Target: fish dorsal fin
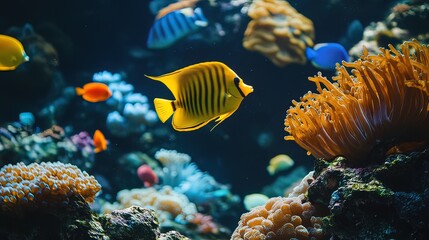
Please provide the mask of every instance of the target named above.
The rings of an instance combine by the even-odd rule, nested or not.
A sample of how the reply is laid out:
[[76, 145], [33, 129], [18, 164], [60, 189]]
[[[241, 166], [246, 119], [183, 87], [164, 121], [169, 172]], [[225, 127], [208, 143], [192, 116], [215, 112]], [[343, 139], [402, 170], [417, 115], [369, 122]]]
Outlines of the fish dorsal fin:
[[199, 72], [206, 68], [207, 68], [212, 64], [219, 64], [223, 66], [225, 64], [218, 62], [203, 62], [186, 67], [160, 76], [152, 76], [144, 75], [147, 77], [151, 79], [159, 81], [165, 84], [169, 89], [172, 93], [174, 95], [175, 99], [178, 99], [181, 83], [183, 83], [183, 81], [189, 81], [196, 72]]

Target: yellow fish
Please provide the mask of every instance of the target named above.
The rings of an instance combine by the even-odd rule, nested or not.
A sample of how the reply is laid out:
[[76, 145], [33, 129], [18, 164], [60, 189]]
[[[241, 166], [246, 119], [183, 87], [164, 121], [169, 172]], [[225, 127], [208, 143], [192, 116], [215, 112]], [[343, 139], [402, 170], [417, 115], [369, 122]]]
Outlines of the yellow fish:
[[0, 33], [0, 71], [14, 70], [21, 64], [25, 62], [29, 61], [29, 58], [25, 52], [23, 46], [20, 41], [12, 37], [5, 35], [1, 35]]
[[269, 199], [269, 197], [263, 194], [255, 193], [253, 193], [245, 196], [243, 202], [245, 209], [249, 211], [253, 208], [255, 207], [264, 205]]
[[270, 175], [274, 175], [279, 172], [283, 170], [286, 170], [290, 168], [294, 165], [294, 162], [288, 155], [284, 154], [279, 154], [271, 159], [268, 168], [267, 166], [267, 171], [268, 171]]
[[253, 87], [245, 84], [241, 78], [231, 69], [223, 63], [219, 62], [203, 62], [180, 69], [170, 73], [155, 77], [151, 76], [146, 77], [162, 82], [167, 86], [174, 96], [175, 100], [170, 100], [158, 98], [154, 98], [154, 103], [157, 114], [160, 120], [164, 122], [170, 118], [174, 114], [172, 122], [173, 128], [178, 131], [190, 131], [198, 129], [206, 125], [211, 121], [216, 119], [217, 124], [210, 130], [212, 130], [219, 124], [234, 113], [238, 108], [242, 100], [253, 91]]

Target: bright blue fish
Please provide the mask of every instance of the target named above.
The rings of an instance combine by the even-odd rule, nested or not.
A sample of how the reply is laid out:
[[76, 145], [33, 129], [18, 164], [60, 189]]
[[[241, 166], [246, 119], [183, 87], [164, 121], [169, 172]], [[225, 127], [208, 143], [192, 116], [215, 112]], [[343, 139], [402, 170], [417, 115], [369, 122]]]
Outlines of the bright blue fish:
[[336, 63], [340, 63], [344, 60], [345, 61], [349, 61], [349, 56], [345, 48], [341, 44], [335, 43], [321, 43], [315, 45], [313, 49], [308, 47], [306, 49], [306, 54], [307, 60], [312, 62], [313, 65], [317, 68], [327, 70], [335, 70]]
[[147, 42], [147, 47], [150, 49], [159, 49], [166, 48], [170, 46], [182, 38], [198, 30], [199, 29], [208, 25], [208, 21], [203, 14], [201, 8], [196, 8], [195, 10], [191, 8], [185, 8], [183, 9], [177, 10], [169, 13], [161, 18], [155, 21], [153, 25], [150, 30]]

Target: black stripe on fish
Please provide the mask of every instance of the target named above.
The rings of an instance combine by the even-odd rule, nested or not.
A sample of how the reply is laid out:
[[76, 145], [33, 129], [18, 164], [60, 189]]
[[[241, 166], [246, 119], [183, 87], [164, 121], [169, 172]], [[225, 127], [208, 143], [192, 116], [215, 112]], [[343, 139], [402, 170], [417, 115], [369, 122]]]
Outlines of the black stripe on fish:
[[194, 117], [196, 114], [196, 107], [195, 107], [193, 99], [192, 100], [194, 93], [195, 95], [195, 89], [194, 85], [192, 81], [188, 81], [188, 82], [186, 86], [187, 92], [186, 96], [186, 100], [189, 110], [189, 111]]
[[154, 42], [159, 41], [159, 39], [164, 39], [166, 37], [165, 34], [164, 30], [163, 30], [160, 22], [156, 22], [156, 23], [153, 28], [155, 35], [154, 33], [154, 38], [151, 40]]
[[176, 29], [175, 26], [176, 25], [175, 22], [175, 18], [177, 14], [170, 14], [166, 16], [167, 18], [165, 22], [166, 22], [166, 28], [171, 32], [171, 36], [169, 37], [174, 37], [174, 39], [177, 35]]
[[182, 14], [176, 14], [175, 18], [177, 27], [180, 32], [184, 32], [186, 29], [186, 24], [184, 22], [184, 18], [185, 18], [187, 17]]
[[209, 102], [209, 87], [210, 89], [209, 83], [209, 79], [207, 79], [207, 75], [206, 74], [207, 68], [203, 68], [201, 72], [203, 85], [204, 87], [205, 94], [204, 95], [204, 104], [203, 104], [205, 112], [206, 115], [210, 115]]
[[238, 77], [235, 77], [234, 79], [234, 83], [240, 94], [244, 99], [245, 95], [242, 91], [239, 86], [240, 81]]
[[178, 97], [180, 100], [182, 105], [182, 109], [183, 107], [186, 111], [188, 110], [188, 106], [186, 101], [187, 89], [188, 88], [181, 87], [179, 93], [179, 97]]
[[188, 85], [189, 90], [189, 94], [187, 98], [187, 102], [188, 100], [190, 105], [192, 109], [192, 111], [191, 111], [194, 117], [198, 115], [197, 110], [198, 112], [198, 109], [196, 105], [195, 99], [196, 89], [196, 85], [194, 80], [192, 78], [190, 82], [189, 80], [189, 87]]
[[211, 94], [210, 99], [211, 103], [210, 107], [211, 111], [212, 114], [217, 113], [218, 113], [215, 108], [215, 102], [218, 89], [215, 86], [214, 80], [215, 81], [212, 71], [213, 69], [210, 67], [208, 70], [208, 74], [209, 74], [208, 78], [210, 79], [211, 90], [210, 92]]
[[223, 89], [222, 82], [220, 78], [219, 70], [216, 65], [213, 65], [214, 79], [216, 79], [217, 86], [217, 90], [215, 95], [214, 98], [215, 99], [217, 100], [215, 106], [216, 106], [215, 109], [216, 113], [219, 113], [220, 111], [222, 96], [221, 98], [223, 91], [224, 93]]
[[198, 73], [195, 77], [196, 90], [196, 94], [194, 98], [195, 101], [197, 106], [197, 112], [199, 116], [203, 115], [202, 104], [202, 89], [201, 82], [200, 84]]
[[170, 103], [172, 104], [173, 112], [177, 110], [176, 109], [175, 102], [173, 101]]
[[224, 108], [226, 104], [226, 100], [227, 98], [225, 94], [227, 93], [227, 88], [226, 79], [225, 70], [222, 66], [221, 69], [221, 76], [223, 85], [225, 89], [224, 93], [221, 94], [225, 96], [222, 97], [223, 102], [222, 100], [222, 107]]

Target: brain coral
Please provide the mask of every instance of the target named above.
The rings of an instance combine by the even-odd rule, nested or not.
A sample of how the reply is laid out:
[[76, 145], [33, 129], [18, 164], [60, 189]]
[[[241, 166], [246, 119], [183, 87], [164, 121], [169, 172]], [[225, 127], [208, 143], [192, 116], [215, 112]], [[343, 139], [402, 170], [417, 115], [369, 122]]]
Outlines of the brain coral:
[[88, 202], [92, 202], [96, 194], [101, 188], [93, 176], [89, 176], [88, 173], [82, 171], [74, 165], [57, 162], [43, 162], [39, 164], [35, 163], [27, 165], [20, 163], [13, 165], [9, 164], [1, 168], [0, 173], [0, 206], [3, 210], [12, 209], [16, 207], [29, 206], [40, 206], [62, 204], [67, 202], [69, 197], [73, 195], [80, 195]]
[[[333, 77], [334, 83], [319, 75], [308, 79], [316, 83], [318, 93], [309, 92], [302, 97], [299, 102], [293, 101], [293, 106], [288, 110], [285, 120], [285, 130], [291, 135], [286, 137], [287, 140], [294, 140], [302, 147], [317, 158], [324, 158], [329, 160], [337, 156], [345, 156], [349, 165], [363, 165], [367, 160], [380, 159], [391, 150], [411, 145], [417, 147], [428, 140], [429, 132], [429, 85], [429, 48], [415, 40], [401, 44], [402, 54], [390, 45], [388, 49], [381, 49], [381, 54], [374, 56], [364, 51], [363, 56], [357, 61], [337, 66], [338, 75]], [[352, 68], [350, 75], [346, 68]]]
[[248, 12], [248, 16], [252, 18], [247, 27], [244, 34], [243, 45], [246, 49], [259, 52], [266, 56], [277, 66], [284, 66], [291, 63], [297, 63], [304, 64], [306, 61], [305, 50], [307, 46], [312, 46], [314, 37], [314, 29], [312, 21], [296, 11], [287, 1], [275, 0], [254, 0], [250, 6]]

